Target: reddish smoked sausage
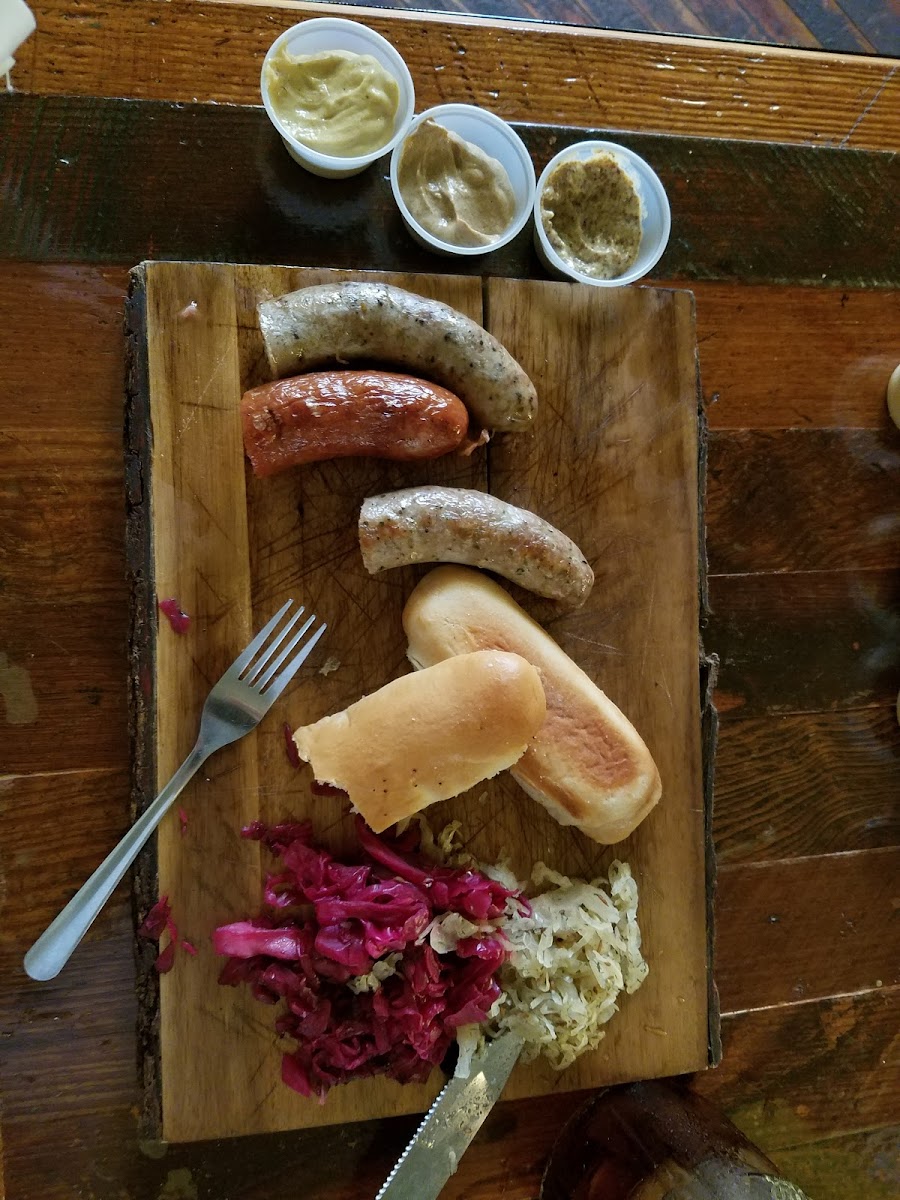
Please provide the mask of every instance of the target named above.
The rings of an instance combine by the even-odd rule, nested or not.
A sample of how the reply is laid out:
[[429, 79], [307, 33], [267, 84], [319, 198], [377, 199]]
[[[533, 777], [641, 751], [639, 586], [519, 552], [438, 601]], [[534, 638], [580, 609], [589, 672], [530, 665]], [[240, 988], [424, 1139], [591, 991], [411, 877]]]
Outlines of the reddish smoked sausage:
[[374, 370], [351, 370], [312, 373], [269, 383], [245, 392], [241, 402], [244, 447], [256, 475], [262, 478], [302, 464], [349, 456], [377, 457], [400, 461], [434, 458], [459, 448], [466, 436], [469, 418], [465, 406], [454, 394], [439, 386], [413, 377]]

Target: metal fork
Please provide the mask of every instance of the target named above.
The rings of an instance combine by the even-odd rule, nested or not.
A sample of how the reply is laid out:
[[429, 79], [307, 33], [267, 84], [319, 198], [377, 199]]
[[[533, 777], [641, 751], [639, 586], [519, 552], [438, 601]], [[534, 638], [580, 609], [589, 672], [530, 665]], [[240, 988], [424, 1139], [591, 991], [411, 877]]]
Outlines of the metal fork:
[[167, 785], [29, 950], [24, 959], [25, 972], [34, 980], [50, 980], [59, 973], [154, 830], [193, 775], [212, 753], [255, 729], [327, 629], [324, 622], [300, 644], [317, 618], [312, 614], [283, 646], [305, 610], [301, 606], [269, 644], [269, 639], [294, 602], [290, 599], [257, 635], [212, 688], [203, 707], [199, 735], [193, 749]]

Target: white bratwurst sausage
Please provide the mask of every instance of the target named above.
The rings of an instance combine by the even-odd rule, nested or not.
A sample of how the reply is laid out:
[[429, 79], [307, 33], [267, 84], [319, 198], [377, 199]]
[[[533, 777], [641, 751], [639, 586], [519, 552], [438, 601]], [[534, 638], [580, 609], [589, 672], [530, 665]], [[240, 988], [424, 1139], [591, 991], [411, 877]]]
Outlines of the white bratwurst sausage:
[[359, 517], [359, 538], [364, 564], [370, 575], [397, 566], [428, 562], [451, 562], [488, 569], [539, 595], [580, 607], [593, 587], [594, 573], [577, 545], [555, 527], [533, 513], [476, 490], [424, 485], [366, 498]]
[[365, 360], [397, 366], [439, 383], [459, 396], [476, 422], [489, 430], [518, 431], [530, 427], [537, 409], [536, 389], [522, 368], [503, 346], [481, 326], [448, 305], [385, 284], [349, 282], [308, 287], [258, 304], [258, 318], [269, 363], [276, 376]]

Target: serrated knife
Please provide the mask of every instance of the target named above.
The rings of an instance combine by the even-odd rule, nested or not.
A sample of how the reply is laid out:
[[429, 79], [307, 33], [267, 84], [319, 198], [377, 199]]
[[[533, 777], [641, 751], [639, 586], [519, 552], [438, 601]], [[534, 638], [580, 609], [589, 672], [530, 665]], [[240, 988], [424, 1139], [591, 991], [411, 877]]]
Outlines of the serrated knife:
[[483, 1051], [473, 1056], [469, 1076], [464, 1079], [452, 1078], [443, 1088], [374, 1200], [436, 1200], [444, 1186], [455, 1171], [462, 1156], [501, 1094], [522, 1050], [523, 1042], [516, 1034], [507, 1033], [487, 1045]]

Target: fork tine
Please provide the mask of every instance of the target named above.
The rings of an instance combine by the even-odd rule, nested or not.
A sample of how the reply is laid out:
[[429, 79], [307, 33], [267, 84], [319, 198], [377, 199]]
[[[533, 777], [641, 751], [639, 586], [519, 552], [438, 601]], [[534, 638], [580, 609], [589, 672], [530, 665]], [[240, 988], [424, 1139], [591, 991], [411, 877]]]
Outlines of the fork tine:
[[243, 682], [247, 683], [253, 686], [258, 686], [257, 681], [261, 673], [267, 666], [273, 656], [289, 634], [305, 611], [302, 605], [290, 618], [274, 638], [259, 659], [251, 664], [243, 678]]
[[293, 659], [286, 665], [265, 692], [263, 697], [268, 703], [272, 703], [279, 696], [298, 669], [307, 658], [327, 628], [327, 624], [323, 622]]
[[300, 640], [317, 618], [312, 613], [301, 628], [297, 630], [294, 636], [277, 657], [268, 666], [264, 674], [258, 677], [253, 681], [253, 685], [258, 691], [262, 692], [266, 686], [276, 674], [282, 664], [288, 657]]
[[235, 660], [226, 673], [226, 678], [236, 678], [252, 660], [255, 655], [264, 644], [281, 619], [293, 604], [293, 600], [288, 600], [256, 636], [246, 648]]

